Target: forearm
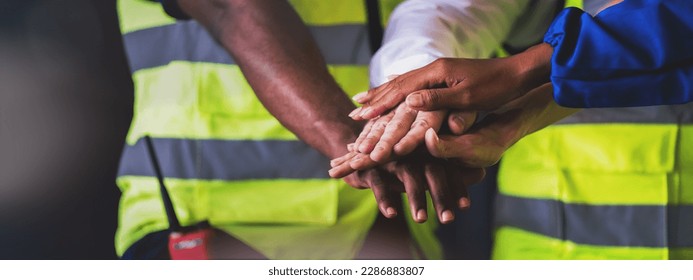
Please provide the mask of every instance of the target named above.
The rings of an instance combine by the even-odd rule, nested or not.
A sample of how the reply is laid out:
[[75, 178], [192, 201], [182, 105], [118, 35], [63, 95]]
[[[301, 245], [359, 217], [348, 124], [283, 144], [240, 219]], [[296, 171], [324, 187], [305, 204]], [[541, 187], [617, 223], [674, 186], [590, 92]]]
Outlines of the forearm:
[[516, 55], [506, 58], [505, 61], [509, 67], [512, 76], [516, 77], [517, 82], [515, 83], [521, 92], [527, 92], [548, 82], [551, 72], [551, 57], [553, 50], [550, 44], [542, 43], [528, 49], [525, 51]]
[[346, 153], [346, 144], [354, 141], [361, 127], [347, 116], [354, 106], [328, 72], [322, 57], [308, 30], [290, 5], [285, 1], [261, 0], [246, 1], [240, 0], [180, 0], [181, 8], [205, 26], [224, 48], [228, 50], [237, 62], [249, 83], [262, 103], [283, 125], [296, 134], [299, 138], [329, 157], [336, 157]]

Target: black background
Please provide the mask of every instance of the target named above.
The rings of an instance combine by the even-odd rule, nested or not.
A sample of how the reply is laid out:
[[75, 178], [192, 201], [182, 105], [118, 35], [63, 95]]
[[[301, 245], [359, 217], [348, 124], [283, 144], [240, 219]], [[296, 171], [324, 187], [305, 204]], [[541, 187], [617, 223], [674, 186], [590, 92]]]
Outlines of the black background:
[[117, 219], [117, 207], [119, 192], [115, 184], [115, 176], [119, 157], [132, 114], [133, 90], [119, 34], [114, 0], [74, 0], [64, 1], [0, 0], [0, 259], [111, 259], [116, 257], [113, 242]]

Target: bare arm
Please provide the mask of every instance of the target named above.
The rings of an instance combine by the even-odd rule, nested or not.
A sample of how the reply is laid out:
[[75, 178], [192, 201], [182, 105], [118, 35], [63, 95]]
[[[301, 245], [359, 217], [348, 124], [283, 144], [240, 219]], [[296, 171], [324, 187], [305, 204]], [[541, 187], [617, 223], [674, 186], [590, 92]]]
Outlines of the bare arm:
[[240, 0], [180, 0], [179, 4], [183, 10], [206, 27], [214, 37], [236, 60], [249, 83], [264, 106], [285, 126], [302, 140], [332, 159], [347, 152], [346, 145], [354, 141], [361, 128], [360, 124], [349, 119], [347, 115], [355, 107], [327, 71], [324, 61], [308, 30], [287, 1], [259, 0], [248, 1]]
[[[301, 139], [330, 158], [335, 158], [347, 152], [347, 144], [353, 142], [363, 126], [347, 116], [354, 106], [327, 71], [324, 60], [307, 29], [287, 1], [265, 0], [178, 0], [182, 9], [206, 27], [214, 37], [236, 60], [249, 83], [264, 106], [284, 125]], [[422, 195], [427, 180], [432, 193], [438, 216], [444, 223], [454, 219], [453, 209], [457, 197], [466, 196], [464, 189], [450, 190], [442, 174], [452, 174], [449, 181], [471, 182], [480, 178], [458, 172], [446, 172], [439, 160], [429, 157], [426, 164], [413, 162], [393, 163], [388, 166], [368, 169], [354, 173], [343, 179], [353, 187], [372, 189], [380, 210], [386, 217], [391, 218], [397, 215], [395, 200], [401, 200], [399, 190], [406, 190], [410, 198], [410, 206], [418, 221], [424, 221], [427, 217], [425, 196]]]

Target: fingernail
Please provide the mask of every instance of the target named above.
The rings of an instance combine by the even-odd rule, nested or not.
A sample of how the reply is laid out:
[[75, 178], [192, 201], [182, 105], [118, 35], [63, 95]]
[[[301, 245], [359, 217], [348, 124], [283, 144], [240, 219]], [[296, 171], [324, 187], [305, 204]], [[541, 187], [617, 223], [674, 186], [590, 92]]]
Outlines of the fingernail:
[[352, 144], [348, 144], [347, 147], [347, 148], [349, 152], [353, 152], [354, 151], [355, 143], [350, 143]]
[[412, 94], [408, 96], [406, 100], [407, 104], [411, 107], [420, 107], [424, 105], [423, 103], [423, 99], [421, 95], [422, 94]]
[[430, 128], [429, 127], [426, 133], [432, 135], [434, 141], [437, 145], [440, 141], [440, 139], [437, 134], [435, 130], [436, 129]]
[[398, 143], [393, 146], [393, 151], [396, 155], [400, 155], [398, 154], [400, 153], [402, 148], [402, 144]]
[[434, 144], [435, 144], [435, 148], [442, 154], [445, 154], [445, 149], [443, 145], [442, 145], [439, 137], [437, 133], [433, 128], [429, 128], [429, 130], [433, 138]]
[[352, 118], [356, 115], [361, 111], [362, 107], [360, 107], [355, 109], [348, 115], [348, 116]]
[[465, 119], [460, 116], [456, 114], [454, 115], [453, 116], [453, 120], [462, 128], [466, 127], [465, 126]]
[[461, 198], [460, 198], [458, 202], [458, 205], [460, 209], [465, 209], [469, 208], [471, 204], [469, 199], [465, 197]]
[[362, 103], [367, 95], [368, 92], [362, 92], [353, 96], [352, 99], [353, 100], [359, 103]]
[[420, 209], [419, 211], [418, 209], [416, 216], [417, 222], [423, 222], [427, 220], [427, 214], [426, 210], [422, 209]]
[[454, 216], [453, 212], [449, 210], [446, 210], [442, 212], [441, 217], [441, 223], [443, 223], [445, 224], [453, 221], [454, 220]]
[[365, 118], [369, 118], [369, 116], [372, 112], [373, 111], [372, 108], [368, 108], [364, 110], [359, 114], [360, 117]]
[[388, 218], [391, 218], [397, 216], [397, 212], [394, 208], [390, 207], [389, 206], [386, 210], [386, 212], [388, 216]]

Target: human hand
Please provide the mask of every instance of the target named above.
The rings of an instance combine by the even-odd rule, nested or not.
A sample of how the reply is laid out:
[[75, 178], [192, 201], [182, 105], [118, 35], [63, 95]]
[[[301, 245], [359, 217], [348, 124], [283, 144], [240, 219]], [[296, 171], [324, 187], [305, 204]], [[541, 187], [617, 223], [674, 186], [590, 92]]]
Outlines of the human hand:
[[404, 188], [404, 186], [400, 180], [395, 176], [391, 174], [385, 169], [381, 167], [358, 171], [351, 173], [343, 178], [346, 183], [352, 187], [359, 189], [371, 189], [374, 195], [380, 212], [387, 218], [395, 218], [398, 214], [397, 210], [401, 204], [401, 199], [400, 194]]
[[[349, 150], [357, 153], [349, 153], [331, 161], [332, 168], [330, 172], [331, 177], [339, 178], [347, 175], [357, 170], [362, 170], [392, 161], [402, 157], [414, 151], [418, 146], [424, 142], [425, 133], [429, 129], [439, 130], [446, 117], [447, 111], [420, 112], [410, 109], [405, 104], [401, 104], [395, 110], [379, 118], [369, 121], [361, 134]], [[473, 124], [476, 118], [477, 114], [473, 112], [454, 112], [447, 116], [449, 130], [454, 134], [461, 134]]]
[[411, 109], [428, 111], [442, 109], [479, 110], [493, 110], [535, 88], [548, 80], [550, 69], [551, 46], [545, 44], [541, 44], [520, 54], [508, 58], [484, 59], [441, 58], [428, 65], [401, 75], [386, 83], [354, 97], [357, 102], [365, 105], [353, 111], [350, 115], [354, 120], [371, 119], [381, 115], [405, 100]]
[[[406, 192], [409, 201], [409, 205], [414, 221], [423, 223], [428, 217], [425, 192], [429, 190], [438, 219], [443, 223], [448, 223], [454, 220], [454, 207], [468, 208], [470, 204], [466, 187], [481, 180], [485, 174], [483, 169], [477, 168], [465, 168], [454, 160], [445, 160], [434, 158], [423, 149], [419, 149], [407, 157], [397, 161], [388, 163], [380, 167], [354, 172], [344, 179], [378, 170], [380, 178], [389, 178], [387, 183], [383, 180], [379, 181], [371, 179], [369, 184], [376, 187], [373, 191], [381, 211], [385, 217], [392, 218], [397, 214], [394, 205], [400, 191]], [[352, 150], [350, 156], [367, 156]]]
[[574, 109], [561, 107], [554, 102], [552, 96], [553, 90], [551, 84], [547, 83], [531, 91], [521, 98], [507, 104], [498, 110], [489, 114], [480, 122], [476, 124], [463, 135], [438, 135], [435, 131], [430, 129], [426, 132], [425, 141], [428, 150], [432, 155], [442, 158], [453, 158], [457, 160], [463, 165], [469, 167], [487, 167], [498, 162], [505, 151], [523, 137], [578, 111]]

